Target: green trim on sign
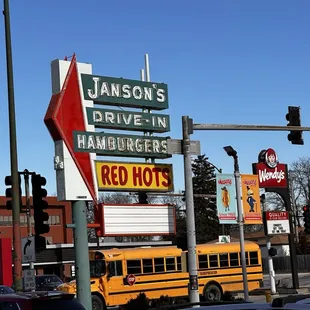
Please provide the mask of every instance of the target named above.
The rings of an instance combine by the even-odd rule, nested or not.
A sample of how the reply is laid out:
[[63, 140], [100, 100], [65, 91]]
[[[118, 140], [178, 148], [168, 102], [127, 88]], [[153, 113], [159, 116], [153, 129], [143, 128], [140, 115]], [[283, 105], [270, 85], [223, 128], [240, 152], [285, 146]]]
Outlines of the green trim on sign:
[[169, 115], [151, 113], [147, 113], [132, 111], [116, 110], [104, 109], [92, 108], [86, 107], [87, 114], [88, 124], [93, 125], [98, 128], [121, 129], [137, 131], [170, 132], [170, 120]]
[[147, 108], [157, 110], [163, 110], [168, 108], [168, 89], [167, 84], [161, 83], [147, 82], [136, 80], [100, 76], [85, 74], [81, 74], [84, 98], [86, 100], [92, 100], [96, 103], [101, 104], [107, 104], [115, 106], [123, 106], [141, 108]]
[[167, 140], [171, 137], [160, 137], [137, 135], [126, 135], [120, 134], [102, 133], [79, 131], [73, 131], [74, 147], [74, 152], [84, 152], [95, 153], [99, 155], [132, 157], [155, 158], [168, 158], [173, 155], [167, 154]]

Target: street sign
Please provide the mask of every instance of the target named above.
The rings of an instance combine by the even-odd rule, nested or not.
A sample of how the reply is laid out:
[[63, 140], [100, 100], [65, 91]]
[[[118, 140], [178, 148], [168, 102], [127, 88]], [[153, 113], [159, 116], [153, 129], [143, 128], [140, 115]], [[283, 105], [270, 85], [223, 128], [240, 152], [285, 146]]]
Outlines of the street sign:
[[33, 269], [28, 269], [23, 271], [23, 279], [24, 291], [26, 291], [35, 290], [36, 288], [35, 274], [35, 270]]
[[22, 238], [22, 263], [36, 262], [35, 243], [35, 238], [33, 235], [32, 237], [28, 237]]
[[267, 234], [270, 235], [290, 234], [289, 221], [289, 215], [287, 211], [270, 211], [266, 212], [267, 228]]
[[[182, 140], [180, 139], [168, 139], [167, 142], [167, 150], [168, 154], [183, 154], [182, 145]], [[191, 140], [190, 143], [190, 149], [191, 155], [199, 155], [201, 154], [200, 141]]]

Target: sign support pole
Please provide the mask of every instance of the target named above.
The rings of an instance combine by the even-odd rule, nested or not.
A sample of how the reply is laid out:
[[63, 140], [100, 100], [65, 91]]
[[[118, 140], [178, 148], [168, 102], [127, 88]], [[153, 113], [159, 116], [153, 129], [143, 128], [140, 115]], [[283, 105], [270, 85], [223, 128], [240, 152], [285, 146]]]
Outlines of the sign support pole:
[[[266, 245], [268, 252], [268, 265], [270, 281], [271, 294], [273, 294], [273, 295], [277, 293], [276, 290], [275, 278], [275, 274], [273, 265], [273, 261], [272, 256], [269, 255], [269, 250], [271, 247], [271, 239], [268, 233], [266, 228]], [[267, 205], [264, 198], [264, 200], [262, 202], [263, 209], [266, 215], [267, 209]], [[265, 221], [264, 225], [267, 225]]]
[[186, 116], [182, 116], [183, 140], [184, 171], [185, 187], [186, 211], [187, 240], [188, 250], [188, 258], [189, 280], [189, 297], [191, 303], [198, 303], [199, 301], [198, 279], [197, 274], [196, 247], [195, 219], [194, 208], [193, 188], [192, 177], [191, 151], [189, 123], [189, 118]]
[[90, 284], [90, 269], [89, 264], [88, 241], [87, 231], [86, 208], [86, 201], [73, 201], [72, 204], [72, 210], [74, 225], [75, 223], [74, 236], [75, 262], [75, 267], [77, 290], [77, 298], [83, 305], [87, 309], [92, 309], [91, 295]]

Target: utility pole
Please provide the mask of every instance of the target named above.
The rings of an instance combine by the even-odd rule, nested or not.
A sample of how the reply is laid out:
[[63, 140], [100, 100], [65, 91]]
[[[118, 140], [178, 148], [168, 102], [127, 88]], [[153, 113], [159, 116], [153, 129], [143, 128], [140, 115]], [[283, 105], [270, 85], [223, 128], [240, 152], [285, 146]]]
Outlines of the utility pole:
[[9, 121], [10, 145], [11, 176], [12, 178], [12, 210], [13, 232], [13, 265], [14, 263], [13, 271], [14, 285], [15, 291], [22, 291], [22, 266], [21, 257], [22, 259], [21, 244], [20, 219], [19, 183], [17, 151], [15, 109], [14, 93], [13, 72], [12, 52], [11, 43], [10, 16], [9, 9], [9, 0], [4, 0], [4, 10], [3, 10], [5, 25], [5, 39], [6, 49], [7, 71], [8, 97]]
[[194, 203], [193, 192], [192, 173], [192, 169], [190, 147], [191, 147], [190, 140], [190, 135], [192, 132], [191, 127], [189, 123], [189, 118], [186, 116], [182, 116], [183, 140], [184, 171], [185, 186], [186, 216], [187, 235], [188, 257], [189, 281], [189, 297], [191, 303], [198, 303], [199, 301], [198, 279], [196, 253], [196, 241], [195, 224]]

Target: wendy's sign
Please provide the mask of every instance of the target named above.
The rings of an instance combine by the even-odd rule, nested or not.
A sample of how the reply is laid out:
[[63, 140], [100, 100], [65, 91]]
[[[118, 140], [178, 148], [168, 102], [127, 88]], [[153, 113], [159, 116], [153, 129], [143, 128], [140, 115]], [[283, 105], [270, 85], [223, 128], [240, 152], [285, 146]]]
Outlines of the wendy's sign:
[[266, 150], [262, 150], [259, 154], [258, 159], [259, 162], [252, 165], [253, 169], [253, 173], [258, 175], [259, 185], [260, 188], [288, 188], [287, 175], [287, 165], [285, 164], [279, 163], [277, 153], [271, 148]]

